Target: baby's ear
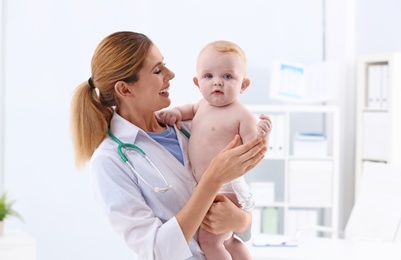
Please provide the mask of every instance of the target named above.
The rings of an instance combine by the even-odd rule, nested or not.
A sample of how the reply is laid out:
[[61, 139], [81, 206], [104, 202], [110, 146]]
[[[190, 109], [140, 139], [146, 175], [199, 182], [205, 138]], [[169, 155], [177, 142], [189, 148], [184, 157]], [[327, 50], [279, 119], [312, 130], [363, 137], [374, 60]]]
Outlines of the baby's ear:
[[241, 86], [241, 93], [247, 89], [250, 85], [250, 79], [248, 78], [244, 78], [244, 79]]
[[199, 84], [198, 79], [197, 77], [193, 77], [193, 81], [195, 85], [199, 88]]

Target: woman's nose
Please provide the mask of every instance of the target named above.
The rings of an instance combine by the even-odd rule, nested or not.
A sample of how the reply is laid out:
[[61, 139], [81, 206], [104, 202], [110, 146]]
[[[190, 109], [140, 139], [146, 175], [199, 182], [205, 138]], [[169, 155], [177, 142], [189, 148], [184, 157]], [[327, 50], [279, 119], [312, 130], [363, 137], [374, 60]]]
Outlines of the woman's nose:
[[174, 78], [175, 77], [175, 73], [169, 69], [168, 68], [168, 73], [167, 74], [170, 80]]

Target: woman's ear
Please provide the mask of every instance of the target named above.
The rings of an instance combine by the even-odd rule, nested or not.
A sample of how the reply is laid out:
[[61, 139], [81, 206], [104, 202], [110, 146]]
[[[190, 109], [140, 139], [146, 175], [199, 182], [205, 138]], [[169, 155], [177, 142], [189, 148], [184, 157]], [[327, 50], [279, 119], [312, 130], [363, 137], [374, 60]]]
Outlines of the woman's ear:
[[119, 81], [115, 83], [114, 88], [117, 95], [122, 96], [126, 96], [130, 94], [132, 94], [131, 90], [126, 82], [122, 81]]
[[243, 93], [250, 85], [250, 79], [248, 78], [244, 78], [243, 82], [242, 83], [240, 93]]

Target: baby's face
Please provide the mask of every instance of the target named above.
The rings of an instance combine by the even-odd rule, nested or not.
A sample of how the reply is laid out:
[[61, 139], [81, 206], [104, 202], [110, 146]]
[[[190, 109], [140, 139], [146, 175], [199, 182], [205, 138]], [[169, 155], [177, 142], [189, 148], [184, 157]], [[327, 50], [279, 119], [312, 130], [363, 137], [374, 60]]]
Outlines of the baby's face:
[[219, 52], [212, 48], [203, 50], [197, 61], [197, 72], [198, 86], [203, 96], [211, 105], [218, 106], [225, 106], [231, 103], [237, 99], [238, 95], [242, 92], [242, 88], [245, 77], [246, 71], [245, 65], [239, 54], [232, 52]]

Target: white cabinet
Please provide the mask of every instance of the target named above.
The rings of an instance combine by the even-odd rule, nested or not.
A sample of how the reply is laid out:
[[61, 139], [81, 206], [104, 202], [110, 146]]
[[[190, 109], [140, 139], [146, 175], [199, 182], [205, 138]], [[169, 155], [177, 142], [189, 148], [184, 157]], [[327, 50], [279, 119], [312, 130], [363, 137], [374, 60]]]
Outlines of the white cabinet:
[[[248, 105], [247, 106], [255, 115], [266, 114], [272, 118], [273, 128], [270, 139], [269, 149], [264, 160], [245, 176], [252, 189], [257, 195], [255, 209], [253, 213], [253, 234], [258, 233], [284, 234], [293, 237], [299, 229], [308, 226], [315, 226], [319, 225], [338, 230], [339, 215], [339, 112], [336, 106], [305, 105], [293, 106]], [[320, 236], [316, 231], [312, 233], [305, 233], [302, 235]], [[274, 196], [273, 201], [270, 195], [272, 186], [274, 190]]]
[[13, 231], [6, 231], [0, 238], [0, 260], [36, 260], [36, 242], [34, 238], [21, 232]]
[[357, 67], [357, 96], [356, 127], [355, 185], [355, 197], [358, 197], [358, 190], [362, 175], [364, 162], [368, 161], [388, 163], [400, 163], [401, 145], [401, 53], [389, 53], [385, 54], [378, 54], [366, 55], [359, 57]]

